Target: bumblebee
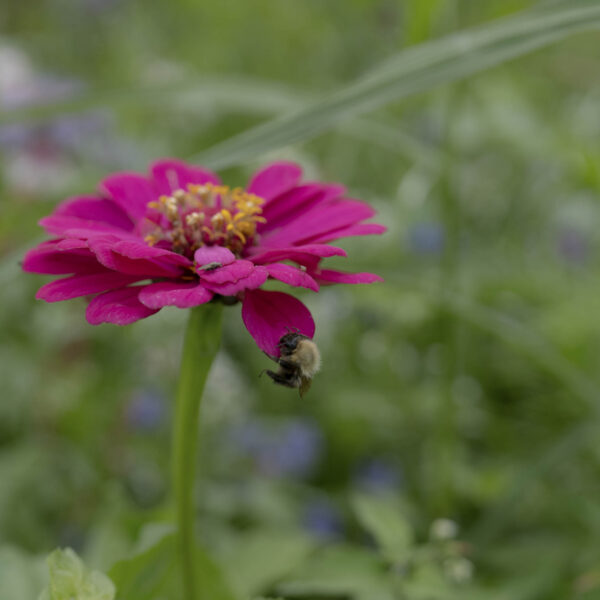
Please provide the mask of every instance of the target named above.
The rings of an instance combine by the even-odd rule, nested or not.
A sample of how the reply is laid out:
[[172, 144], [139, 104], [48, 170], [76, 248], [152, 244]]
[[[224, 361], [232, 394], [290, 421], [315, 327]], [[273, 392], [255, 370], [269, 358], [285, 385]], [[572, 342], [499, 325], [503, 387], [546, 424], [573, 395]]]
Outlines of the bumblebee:
[[280, 358], [271, 357], [279, 366], [278, 371], [265, 370], [266, 374], [276, 383], [291, 388], [299, 388], [300, 398], [307, 392], [310, 387], [313, 377], [318, 371], [320, 367], [320, 353], [316, 344], [308, 337], [296, 331], [287, 333], [280, 338], [278, 345], [280, 352]]

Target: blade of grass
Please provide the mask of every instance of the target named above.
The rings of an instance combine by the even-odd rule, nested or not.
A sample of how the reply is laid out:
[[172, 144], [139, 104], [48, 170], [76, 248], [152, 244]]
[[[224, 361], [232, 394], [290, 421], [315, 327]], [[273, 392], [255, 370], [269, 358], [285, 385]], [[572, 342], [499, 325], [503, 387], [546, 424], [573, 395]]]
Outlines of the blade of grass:
[[442, 301], [463, 320], [493, 335], [508, 345], [516, 349], [539, 368], [551, 376], [594, 411], [598, 419], [600, 419], [600, 405], [598, 401], [599, 397], [597, 384], [588, 378], [557, 351], [550, 342], [518, 321], [489, 308], [484, 307], [457, 295], [452, 295], [446, 292], [442, 297]]
[[533, 461], [521, 469], [511, 487], [479, 520], [469, 533], [470, 538], [480, 544], [488, 544], [501, 533], [504, 527], [511, 522], [513, 513], [511, 509], [523, 496], [528, 486], [550, 471], [556, 465], [561, 464], [588, 442], [592, 435], [597, 435], [600, 418], [600, 408], [598, 388], [595, 382], [589, 379], [560, 354], [549, 342], [517, 321], [494, 311], [457, 297], [445, 296], [446, 303], [460, 318], [500, 339], [508, 345], [512, 346], [553, 377], [570, 392], [588, 405], [591, 413], [589, 418], [578, 422], [570, 427]]
[[116, 109], [140, 106], [159, 109], [167, 105], [174, 109], [189, 108], [195, 111], [213, 109], [224, 111], [234, 111], [239, 110], [261, 114], [268, 114], [300, 109], [311, 98], [308, 93], [270, 81], [264, 81], [248, 78], [212, 78], [202, 77], [201, 82], [191, 85], [185, 81], [178, 85], [137, 87], [133, 89], [100, 90], [92, 89], [56, 101], [0, 111], [0, 124], [13, 123], [27, 123], [50, 119], [70, 113], [85, 111], [92, 109]]
[[[529, 11], [402, 51], [355, 83], [315, 104], [311, 95], [276, 84], [243, 78], [235, 79], [204, 78], [200, 84], [188, 86], [172, 86], [105, 91], [95, 90], [57, 102], [0, 112], [0, 123], [28, 122], [97, 107], [112, 108], [143, 106], [159, 109], [167, 104], [172, 108], [190, 106], [195, 110], [213, 108], [233, 111], [240, 110], [259, 113], [294, 112], [270, 121], [223, 142], [192, 158], [215, 168], [244, 162], [263, 152], [288, 144], [304, 140], [336, 126], [342, 121], [406, 96], [427, 90], [442, 83], [454, 81], [557, 41], [577, 32], [600, 27], [600, 5], [592, 0], [563, 1], [550, 4], [545, 3]], [[364, 137], [369, 125], [344, 125], [345, 132]], [[380, 143], [402, 150], [408, 146], [385, 136]], [[305, 108], [307, 102], [314, 103]]]
[[413, 285], [431, 293], [431, 299], [438, 301], [463, 321], [490, 334], [514, 349], [554, 379], [574, 396], [578, 398], [588, 406], [590, 411], [589, 418], [580, 421], [569, 428], [534, 460], [521, 470], [510, 488], [483, 516], [469, 533], [469, 539], [476, 541], [478, 545], [491, 543], [511, 521], [513, 513], [511, 507], [522, 498], [528, 486], [550, 471], [555, 465], [562, 463], [589, 441], [592, 435], [597, 435], [600, 418], [600, 396], [597, 383], [585, 375], [558, 352], [550, 342], [520, 322], [499, 312], [481, 305], [459, 294], [448, 292], [442, 292], [434, 286], [412, 281]]
[[[245, 114], [271, 115], [299, 109], [314, 101], [314, 95], [304, 90], [265, 80], [220, 78], [207, 80], [203, 86], [180, 86], [176, 97], [171, 97], [172, 86], [168, 89], [154, 87], [135, 91], [95, 91], [47, 104], [9, 110], [0, 114], [0, 125], [6, 122], [17, 123], [33, 123], [101, 107], [109, 107], [115, 109], [137, 106], [159, 110], [167, 101], [179, 110], [188, 110], [193, 113], [210, 110], [218, 114], [241, 112]], [[363, 117], [340, 123], [338, 129], [342, 134], [377, 146], [389, 152], [397, 153], [434, 171], [438, 168], [440, 160], [439, 155], [435, 148], [402, 131], [402, 124], [390, 118]]]
[[555, 33], [561, 30], [568, 34], [571, 26], [579, 27], [587, 19], [597, 17], [598, 5], [587, 0], [577, 0], [552, 7], [539, 5], [532, 9], [523, 11], [515, 16], [503, 18], [484, 25], [450, 35], [444, 38], [409, 48], [383, 62], [381, 66], [371, 71], [362, 81], [367, 82], [379, 77], [404, 75], [447, 60], [454, 60], [472, 51], [493, 47], [498, 44], [508, 44], [534, 36]]
[[403, 51], [357, 82], [302, 110], [255, 127], [220, 143], [192, 158], [215, 169], [241, 163], [263, 152], [310, 138], [344, 120], [413, 94], [425, 91], [443, 83], [458, 80], [560, 40], [574, 33], [600, 27], [600, 5], [591, 5], [583, 0], [575, 0], [568, 5], [558, 5], [525, 13], [487, 25]]
[[406, 157], [412, 161], [424, 166], [431, 172], [436, 172], [440, 170], [443, 158], [437, 148], [414, 137], [402, 130], [402, 124], [395, 120], [387, 118], [383, 119], [379, 117], [363, 117], [339, 124], [339, 130], [343, 134], [381, 148], [388, 152], [397, 153]]

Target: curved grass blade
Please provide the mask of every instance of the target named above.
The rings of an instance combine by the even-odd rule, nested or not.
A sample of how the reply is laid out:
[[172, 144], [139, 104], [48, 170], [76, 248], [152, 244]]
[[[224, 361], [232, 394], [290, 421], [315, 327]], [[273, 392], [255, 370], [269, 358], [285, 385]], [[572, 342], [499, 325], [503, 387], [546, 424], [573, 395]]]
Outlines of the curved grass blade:
[[311, 138], [321, 132], [336, 126], [340, 121], [356, 116], [407, 96], [428, 90], [440, 84], [456, 81], [558, 41], [577, 32], [600, 28], [600, 5], [581, 0], [574, 0], [567, 5], [560, 4], [524, 13], [403, 51], [353, 84], [298, 112], [272, 120], [226, 140], [192, 158], [212, 168], [221, 168], [244, 162], [263, 152]]
[[[117, 110], [136, 106], [158, 111], [166, 103], [180, 111], [184, 110], [194, 114], [209, 110], [221, 115], [239, 112], [253, 115], [270, 117], [299, 110], [315, 100], [314, 95], [302, 89], [266, 80], [228, 78], [206, 79], [204, 84], [178, 87], [176, 96], [171, 95], [173, 88], [151, 87], [136, 91], [118, 90], [93, 91], [49, 103], [9, 110], [0, 114], [0, 125], [7, 123], [33, 123], [75, 113], [106, 107]], [[411, 160], [424, 164], [431, 170], [436, 170], [440, 162], [439, 154], [433, 146], [429, 146], [401, 130], [401, 124], [388, 119], [383, 120], [370, 117], [364, 117], [341, 123], [337, 129], [344, 135], [381, 147], [387, 151], [406, 156]]]
[[90, 89], [59, 100], [0, 111], [0, 125], [8, 123], [29, 123], [92, 109], [124, 109], [141, 106], [152, 109], [163, 109], [165, 105], [178, 109], [190, 109], [196, 112], [217, 109], [221, 111], [243, 111], [262, 115], [301, 109], [311, 97], [306, 93], [272, 81], [265, 81], [248, 78], [224, 78], [202, 77], [201, 82], [190, 84], [184, 82], [180, 85], [135, 87], [135, 89], [120, 89], [108, 90]]
[[490, 334], [530, 361], [588, 406], [590, 413], [588, 419], [582, 420], [570, 427], [532, 462], [522, 469], [511, 486], [479, 520], [469, 533], [469, 539], [474, 540], [480, 545], [491, 543], [511, 520], [513, 514], [511, 507], [522, 498], [528, 486], [537, 481], [557, 464], [561, 464], [598, 434], [600, 419], [600, 397], [597, 382], [584, 374], [558, 352], [548, 341], [524, 324], [493, 309], [484, 306], [457, 293], [445, 292], [440, 296], [439, 288], [412, 281], [413, 285], [431, 294], [431, 298], [443, 303], [444, 307], [466, 323]]
[[534, 364], [551, 376], [573, 395], [577, 397], [595, 413], [596, 418], [600, 420], [600, 409], [598, 388], [595, 381], [591, 380], [565, 358], [545, 339], [518, 321], [494, 310], [475, 303], [459, 295], [445, 292], [441, 299], [445, 306], [461, 319], [499, 339], [507, 345], [512, 347]]

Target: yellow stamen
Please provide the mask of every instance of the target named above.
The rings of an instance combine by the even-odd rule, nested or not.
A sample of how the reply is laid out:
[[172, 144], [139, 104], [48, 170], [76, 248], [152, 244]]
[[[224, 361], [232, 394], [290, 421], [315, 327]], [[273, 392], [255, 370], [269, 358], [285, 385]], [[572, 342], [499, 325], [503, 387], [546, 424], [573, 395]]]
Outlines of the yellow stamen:
[[189, 214], [186, 216], [186, 224], [191, 227], [195, 226], [199, 223], [203, 222], [205, 217], [204, 213], [198, 212], [194, 212]]
[[162, 213], [168, 220], [168, 226], [155, 225], [157, 230], [144, 238], [150, 246], [161, 240], [167, 240], [172, 244], [175, 251], [191, 255], [197, 248], [207, 244], [211, 245], [220, 244], [229, 248], [239, 256], [244, 248], [256, 234], [257, 224], [267, 222], [261, 215], [263, 199], [238, 187], [232, 189], [226, 186], [206, 184], [188, 184], [185, 190], [181, 189], [175, 190], [171, 196], [162, 195], [158, 201], [148, 202], [148, 207]]

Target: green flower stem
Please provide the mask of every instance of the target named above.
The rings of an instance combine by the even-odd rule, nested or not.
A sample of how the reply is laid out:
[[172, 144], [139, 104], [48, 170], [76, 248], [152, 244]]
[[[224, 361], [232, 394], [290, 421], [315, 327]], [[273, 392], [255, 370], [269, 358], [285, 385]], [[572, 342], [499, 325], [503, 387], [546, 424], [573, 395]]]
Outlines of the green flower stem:
[[[437, 514], [447, 515], [453, 513], [454, 507], [456, 483], [456, 467], [460, 451], [459, 439], [456, 433], [457, 425], [457, 416], [454, 386], [457, 376], [461, 373], [462, 355], [461, 331], [460, 322], [450, 307], [442, 304], [438, 324], [443, 349], [442, 356], [437, 430], [434, 439], [436, 457], [434, 462], [435, 474], [435, 492], [432, 496], [432, 510]], [[440, 266], [441, 270], [440, 279], [441, 294], [456, 292], [461, 288], [461, 263], [460, 240], [462, 221], [460, 201], [456, 189], [455, 173], [456, 167], [456, 126], [454, 115], [459, 114], [467, 83], [455, 86], [449, 93], [446, 103], [446, 122], [442, 164], [440, 171], [440, 215], [445, 228], [446, 237]]]
[[172, 471], [175, 501], [176, 505], [178, 546], [183, 582], [185, 600], [198, 600], [199, 596], [199, 583], [196, 578], [195, 521], [194, 488], [199, 427], [199, 409], [204, 387], [209, 371], [219, 347], [221, 334], [222, 303], [211, 303], [191, 309], [184, 341], [174, 418]]

